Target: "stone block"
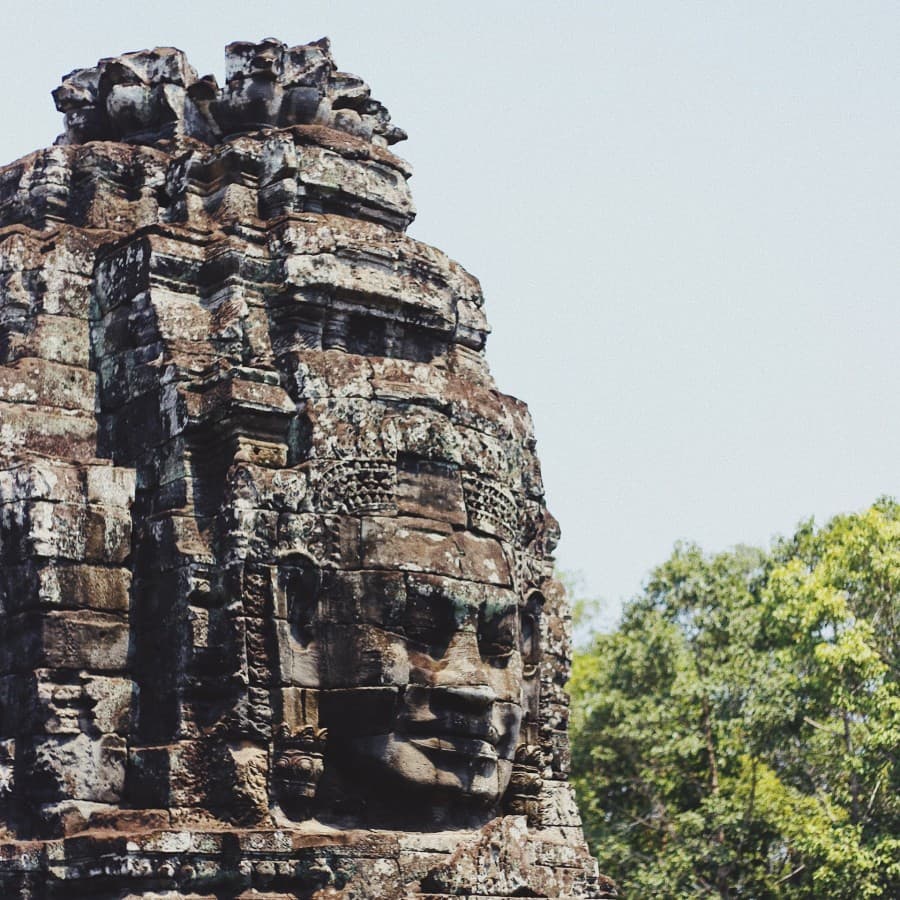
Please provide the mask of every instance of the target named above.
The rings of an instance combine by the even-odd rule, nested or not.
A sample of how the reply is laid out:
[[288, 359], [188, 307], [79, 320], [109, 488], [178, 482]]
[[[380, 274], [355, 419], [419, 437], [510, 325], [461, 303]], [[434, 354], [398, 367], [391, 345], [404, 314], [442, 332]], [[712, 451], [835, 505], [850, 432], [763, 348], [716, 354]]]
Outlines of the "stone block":
[[77, 461], [85, 461], [93, 458], [97, 451], [97, 424], [93, 414], [78, 410], [62, 409], [57, 407], [0, 401], [0, 455], [14, 455], [26, 452], [66, 458]]
[[357, 687], [346, 689], [330, 689], [322, 691], [319, 698], [321, 724], [329, 730], [329, 734], [334, 738], [375, 734], [388, 734], [392, 729], [400, 693], [396, 687]]
[[89, 370], [89, 330], [87, 320], [74, 316], [38, 314], [34, 319], [33, 327], [25, 333], [10, 334], [7, 351], [8, 361], [12, 361], [27, 358], [38, 358], [79, 368], [85, 370]]
[[323, 587], [321, 591], [318, 612], [321, 617], [331, 622], [343, 624], [365, 623], [396, 631], [401, 630], [407, 601], [406, 581], [402, 573], [377, 570], [362, 571], [329, 570], [323, 573]]
[[369, 686], [405, 685], [409, 682], [410, 666], [405, 639], [384, 629], [369, 625], [343, 625], [335, 623], [323, 622], [317, 630], [317, 642], [321, 684], [327, 688], [349, 687], [354, 685]]
[[319, 727], [319, 691], [314, 689], [308, 689], [293, 686], [280, 688], [277, 692], [276, 712], [280, 712], [281, 719], [290, 732], [296, 732], [306, 726]]
[[37, 500], [20, 505], [24, 526], [19, 543], [19, 552], [22, 558], [38, 558], [92, 562], [120, 565], [131, 552], [131, 515], [128, 509], [90, 504], [80, 505]]
[[11, 403], [23, 403], [93, 412], [96, 392], [96, 376], [91, 372], [79, 367], [36, 358], [19, 358], [9, 365], [0, 368], [0, 400]]
[[[130, 803], [141, 807], [173, 809], [194, 807], [204, 799], [212, 760], [207, 749], [194, 741], [181, 741], [167, 745], [129, 748], [127, 794]], [[190, 846], [191, 840], [189, 833], [180, 833], [181, 840]]]
[[126, 739], [116, 735], [103, 735], [95, 740], [84, 733], [71, 737], [45, 737], [34, 741], [31, 777], [33, 800], [51, 804], [63, 799], [70, 799], [106, 803], [120, 803], [124, 786], [126, 753]]
[[129, 641], [128, 623], [120, 617], [105, 613], [85, 610], [52, 612], [46, 614], [41, 621], [41, 647], [40, 656], [43, 665], [53, 668], [76, 669], [85, 669], [95, 672], [120, 672], [126, 669]]
[[400, 516], [413, 516], [463, 526], [467, 523], [467, 514], [459, 470], [452, 466], [431, 460], [404, 457], [398, 460], [397, 489], [397, 509]]

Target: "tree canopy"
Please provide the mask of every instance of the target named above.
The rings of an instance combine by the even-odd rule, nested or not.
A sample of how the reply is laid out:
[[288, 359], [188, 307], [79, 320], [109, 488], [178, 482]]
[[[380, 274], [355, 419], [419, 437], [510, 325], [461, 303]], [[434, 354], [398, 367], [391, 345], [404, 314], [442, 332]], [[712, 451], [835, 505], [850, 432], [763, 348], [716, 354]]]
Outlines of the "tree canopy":
[[681, 545], [652, 574], [644, 591], [627, 605], [617, 631], [598, 635], [575, 659], [570, 689], [572, 693], [573, 772], [588, 836], [604, 869], [618, 879], [626, 897], [900, 898], [900, 634], [900, 504], [884, 498], [863, 513], [839, 516], [820, 529], [809, 522], [767, 551], [744, 548], [709, 556], [693, 545]]

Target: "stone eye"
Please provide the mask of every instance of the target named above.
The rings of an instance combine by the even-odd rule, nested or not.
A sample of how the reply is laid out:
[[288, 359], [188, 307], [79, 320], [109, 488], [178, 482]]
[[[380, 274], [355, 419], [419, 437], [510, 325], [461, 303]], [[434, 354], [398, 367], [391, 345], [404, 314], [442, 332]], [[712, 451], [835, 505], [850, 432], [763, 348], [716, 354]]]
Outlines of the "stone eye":
[[482, 657], [503, 660], [508, 658], [517, 647], [517, 618], [515, 609], [510, 609], [489, 615], [483, 606], [479, 611], [478, 634], [478, 644]]
[[433, 653], [440, 653], [445, 650], [456, 628], [453, 617], [452, 607], [448, 599], [440, 595], [413, 595], [408, 598], [403, 625], [405, 634], [408, 640], [426, 647]]

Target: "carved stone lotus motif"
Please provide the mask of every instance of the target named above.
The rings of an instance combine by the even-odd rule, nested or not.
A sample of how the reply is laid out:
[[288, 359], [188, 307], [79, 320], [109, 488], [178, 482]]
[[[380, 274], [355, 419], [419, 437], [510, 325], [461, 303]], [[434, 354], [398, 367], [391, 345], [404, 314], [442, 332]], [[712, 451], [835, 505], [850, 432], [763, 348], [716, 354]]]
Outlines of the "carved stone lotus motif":
[[310, 809], [323, 773], [327, 730], [307, 725], [293, 733], [285, 726], [281, 726], [276, 737], [272, 766], [272, 783], [275, 800], [287, 811], [294, 816], [304, 816]]

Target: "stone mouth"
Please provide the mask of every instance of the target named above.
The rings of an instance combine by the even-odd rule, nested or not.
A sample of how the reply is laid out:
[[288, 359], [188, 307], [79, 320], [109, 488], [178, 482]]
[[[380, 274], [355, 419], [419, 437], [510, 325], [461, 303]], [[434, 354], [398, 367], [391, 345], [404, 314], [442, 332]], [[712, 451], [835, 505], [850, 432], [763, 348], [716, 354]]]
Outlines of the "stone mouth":
[[475, 738], [444, 734], [425, 737], [409, 737], [409, 742], [414, 746], [430, 754], [451, 754], [465, 757], [471, 759], [481, 759], [487, 761], [496, 761], [498, 757], [496, 747], [487, 741]]
[[458, 740], [471, 740], [488, 744], [494, 748], [500, 741], [500, 734], [496, 727], [488, 719], [453, 712], [441, 711], [432, 718], [422, 721], [405, 721], [403, 730], [412, 738], [438, 738], [453, 741]]

